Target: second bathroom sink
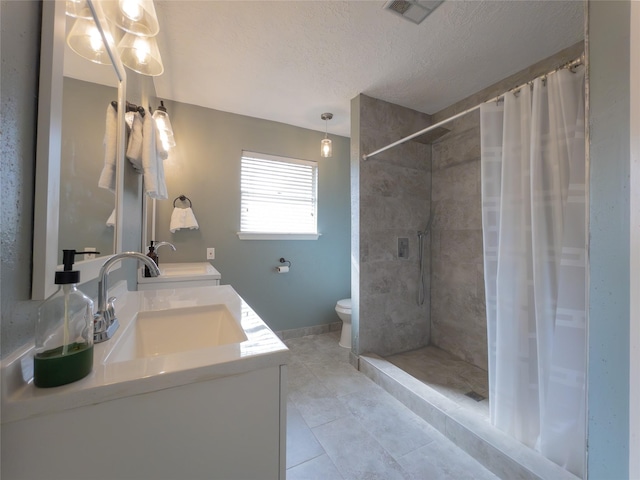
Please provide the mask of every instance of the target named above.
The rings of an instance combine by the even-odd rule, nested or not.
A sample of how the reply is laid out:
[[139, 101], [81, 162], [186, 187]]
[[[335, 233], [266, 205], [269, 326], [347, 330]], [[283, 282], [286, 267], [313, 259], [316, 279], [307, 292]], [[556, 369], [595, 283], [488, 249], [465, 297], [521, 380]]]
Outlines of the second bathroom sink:
[[208, 262], [185, 262], [183, 263], [160, 263], [159, 267], [161, 274], [157, 277], [144, 277], [144, 268], [138, 269], [138, 290], [146, 290], [160, 288], [169, 288], [220, 285], [221, 274]]

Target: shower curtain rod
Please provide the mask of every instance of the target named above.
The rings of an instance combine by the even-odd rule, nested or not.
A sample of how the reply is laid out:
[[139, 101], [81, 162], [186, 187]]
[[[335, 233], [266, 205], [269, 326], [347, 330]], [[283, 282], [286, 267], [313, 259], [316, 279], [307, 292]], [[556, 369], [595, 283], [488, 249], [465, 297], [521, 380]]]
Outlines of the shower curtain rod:
[[[430, 131], [478, 109], [484, 104], [498, 101], [507, 93], [516, 91], [527, 85], [531, 84], [531, 80], [506, 91], [499, 95], [447, 118], [399, 140], [377, 150], [369, 154], [362, 154], [362, 160], [364, 161], [376, 155], [401, 144], [414, 138], [422, 135]], [[584, 63], [584, 53], [579, 58], [564, 64], [536, 78], [545, 77], [558, 71], [564, 69], [576, 67]]]

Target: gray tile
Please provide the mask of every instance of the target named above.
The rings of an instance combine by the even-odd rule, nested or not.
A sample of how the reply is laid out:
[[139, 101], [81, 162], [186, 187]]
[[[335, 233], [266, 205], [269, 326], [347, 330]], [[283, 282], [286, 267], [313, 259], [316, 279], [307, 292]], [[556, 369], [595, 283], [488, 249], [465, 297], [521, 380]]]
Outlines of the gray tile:
[[445, 440], [435, 441], [400, 458], [399, 463], [412, 479], [421, 480], [427, 479], [432, 480], [495, 480], [499, 478], [490, 472], [474, 459], [462, 451], [449, 441]]
[[325, 454], [324, 450], [321, 446], [295, 406], [292, 402], [288, 402], [287, 407], [287, 439], [286, 437], [287, 447], [286, 464], [287, 468], [304, 463], [312, 459]]
[[473, 391], [488, 398], [488, 375], [486, 371], [453, 355], [448, 352], [433, 346], [391, 356], [387, 360], [443, 395], [455, 401], [457, 404], [473, 411], [482, 418], [489, 418], [489, 408], [488, 399], [478, 402], [466, 396], [468, 392]]
[[343, 478], [329, 457], [325, 454], [301, 464], [287, 470], [286, 475], [287, 480], [342, 480]]
[[354, 418], [346, 417], [312, 429], [315, 435], [344, 478], [349, 479], [385, 480], [402, 479], [408, 478], [401, 467], [395, 460]]
[[350, 414], [347, 409], [334, 393], [329, 390], [311, 373], [311, 377], [307, 377], [306, 381], [294, 380], [292, 381], [297, 384], [295, 391], [290, 389], [289, 398], [295, 404], [308, 426], [312, 428], [345, 416]]
[[374, 384], [371, 380], [356, 370], [353, 366], [348, 363], [330, 360], [326, 360], [322, 363], [310, 363], [306, 366], [326, 388], [337, 396], [346, 395], [369, 387]]
[[432, 441], [430, 434], [435, 430], [422, 419], [408, 409], [379, 386], [375, 385], [367, 389], [341, 398], [353, 415], [368, 432], [396, 459], [407, 453], [425, 445]]

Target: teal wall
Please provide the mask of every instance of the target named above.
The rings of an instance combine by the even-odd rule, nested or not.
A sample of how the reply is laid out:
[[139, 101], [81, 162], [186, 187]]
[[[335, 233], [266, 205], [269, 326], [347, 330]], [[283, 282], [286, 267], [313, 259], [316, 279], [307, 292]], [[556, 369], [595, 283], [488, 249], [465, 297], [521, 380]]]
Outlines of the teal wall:
[[[177, 147], [165, 164], [169, 201], [157, 201], [157, 216], [156, 241], [170, 241], [177, 247], [176, 253], [164, 247], [159, 252], [160, 262], [206, 261], [206, 247], [216, 248], [216, 259], [211, 262], [222, 273], [222, 283], [232, 285], [274, 331], [339, 322], [334, 310], [336, 301], [350, 296], [350, 243], [349, 138], [330, 135], [333, 143], [333, 158], [320, 158], [320, 142], [325, 133], [274, 122], [171, 101], [165, 101], [174, 130]], [[240, 228], [240, 158], [243, 149], [263, 153], [315, 161], [319, 163], [318, 196], [318, 227], [321, 237], [315, 241], [265, 240], [240, 240], [237, 235]], [[173, 199], [183, 193], [191, 200], [200, 229], [168, 232]], [[291, 261], [293, 266], [288, 274], [276, 274], [275, 269], [281, 256]], [[324, 127], [318, 112], [318, 128]]]
[[629, 329], [630, 314], [629, 187], [630, 160], [629, 141], [630, 84], [629, 77], [629, 31], [630, 3], [626, 1], [589, 2], [590, 88], [590, 228], [588, 401], [588, 478], [593, 479], [627, 479], [629, 475]]

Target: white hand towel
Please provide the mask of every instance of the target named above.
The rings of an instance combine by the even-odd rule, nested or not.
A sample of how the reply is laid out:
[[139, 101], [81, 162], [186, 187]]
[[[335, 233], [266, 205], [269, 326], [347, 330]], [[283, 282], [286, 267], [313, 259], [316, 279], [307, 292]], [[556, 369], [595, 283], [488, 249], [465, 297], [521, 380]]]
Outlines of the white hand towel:
[[114, 227], [115, 225], [115, 220], [116, 212], [115, 207], [106, 222], [106, 226], [110, 227]]
[[175, 233], [179, 229], [198, 229], [199, 226], [192, 209], [190, 207], [184, 208], [175, 207], [172, 213], [170, 224], [170, 232]]
[[105, 189], [115, 192], [116, 172], [117, 129], [117, 112], [109, 103], [106, 113], [106, 120], [105, 133], [103, 141], [105, 151], [104, 160], [104, 166], [99, 179], [98, 186]]
[[143, 168], [145, 191], [150, 198], [157, 199], [167, 199], [168, 197], [164, 173], [163, 160], [161, 156], [164, 150], [159, 151], [158, 147], [157, 130], [154, 118], [150, 115], [145, 115], [143, 123], [142, 162]]
[[126, 155], [135, 170], [139, 173], [143, 173], [142, 155], [143, 135], [143, 119], [139, 112], [128, 112], [126, 116], [131, 116], [131, 132], [129, 136]]

